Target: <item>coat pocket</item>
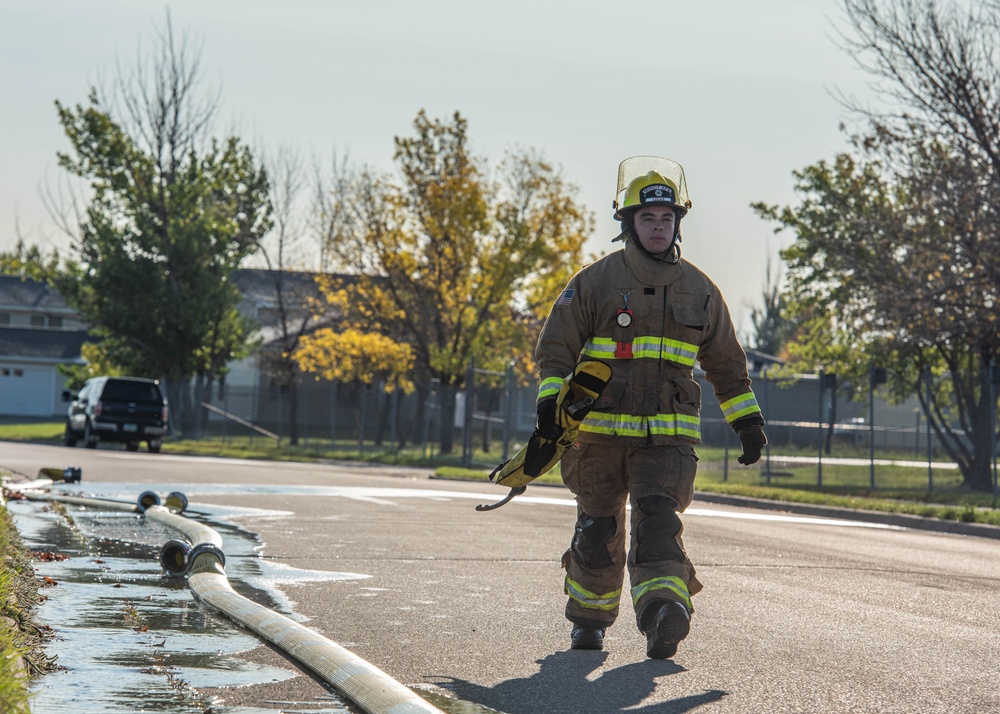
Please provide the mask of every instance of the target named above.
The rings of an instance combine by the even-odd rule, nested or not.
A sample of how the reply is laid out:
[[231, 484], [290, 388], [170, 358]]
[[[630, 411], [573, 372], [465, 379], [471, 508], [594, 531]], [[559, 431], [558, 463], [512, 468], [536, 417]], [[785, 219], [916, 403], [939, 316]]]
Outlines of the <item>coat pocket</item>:
[[709, 319], [709, 314], [707, 309], [688, 303], [676, 302], [672, 304], [672, 314], [677, 322], [686, 327], [696, 330], [703, 330], [708, 323]]
[[700, 385], [695, 380], [682, 377], [676, 377], [668, 380], [668, 388], [670, 392], [670, 401], [668, 402], [677, 413], [692, 415], [697, 415], [700, 409], [702, 393]]

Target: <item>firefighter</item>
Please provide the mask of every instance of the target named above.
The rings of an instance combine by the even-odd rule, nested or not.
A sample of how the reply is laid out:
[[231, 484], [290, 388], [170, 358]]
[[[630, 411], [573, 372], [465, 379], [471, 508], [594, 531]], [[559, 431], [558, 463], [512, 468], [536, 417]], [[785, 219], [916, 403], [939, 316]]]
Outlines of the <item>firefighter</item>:
[[[656, 157], [634, 157], [621, 163], [615, 207], [624, 247], [578, 270], [555, 301], [538, 338], [535, 354], [540, 375], [537, 405], [538, 433], [557, 438], [554, 413], [562, 382], [581, 360], [600, 360], [611, 366], [612, 378], [580, 425], [577, 439], [562, 458], [562, 476], [577, 501], [577, 519], [571, 545], [562, 558], [572, 649], [602, 649], [605, 631], [618, 617], [625, 570], [631, 579], [628, 592], [639, 629], [647, 636], [647, 657], [659, 659], [674, 657], [679, 642], [688, 635], [693, 608], [690, 597], [703, 588], [683, 547], [680, 515], [692, 501], [700, 433], [701, 388], [692, 373], [697, 360], [712, 386], [728, 423], [740, 437], [743, 464], [756, 463], [766, 442], [763, 417], [750, 385], [745, 354], [736, 337], [729, 310], [718, 287], [702, 271], [681, 257], [681, 222], [691, 206], [683, 170], [677, 163]], [[632, 506], [630, 523], [626, 521], [626, 501]], [[626, 528], [630, 528], [630, 546], [626, 554]]]

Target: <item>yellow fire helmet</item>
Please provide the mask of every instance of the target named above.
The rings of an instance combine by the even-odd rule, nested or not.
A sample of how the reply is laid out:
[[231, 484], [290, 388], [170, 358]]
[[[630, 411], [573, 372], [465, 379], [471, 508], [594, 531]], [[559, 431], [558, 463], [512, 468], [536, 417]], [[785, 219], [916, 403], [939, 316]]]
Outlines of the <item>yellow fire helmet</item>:
[[637, 156], [624, 160], [619, 166], [617, 194], [613, 204], [616, 219], [621, 219], [623, 210], [644, 205], [665, 205], [674, 207], [678, 213], [678, 218], [683, 217], [692, 205], [689, 196], [683, 168], [678, 164], [668, 159], [650, 156]]

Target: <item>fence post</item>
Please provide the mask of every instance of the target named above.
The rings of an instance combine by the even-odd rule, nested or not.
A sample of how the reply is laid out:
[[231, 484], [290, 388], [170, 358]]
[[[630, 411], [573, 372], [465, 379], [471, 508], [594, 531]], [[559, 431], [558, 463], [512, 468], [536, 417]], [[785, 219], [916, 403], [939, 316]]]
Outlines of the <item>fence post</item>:
[[472, 419], [475, 382], [475, 371], [474, 360], [470, 360], [467, 369], [466, 378], [465, 401], [465, 408], [463, 416], [463, 466], [468, 469], [471, 465], [472, 447]]
[[[439, 384], [439, 380], [431, 379], [428, 385], [427, 399], [425, 400], [424, 409], [425, 418], [424, 423], [423, 448], [423, 458], [428, 458], [428, 449], [430, 442], [431, 411], [433, 407], [435, 392], [434, 385], [436, 380]], [[433, 452], [429, 455], [433, 457]]]
[[[251, 421], [254, 423], [259, 423], [259, 417], [260, 384], [261, 378], [259, 373], [254, 380], [253, 385], [251, 412]], [[254, 432], [251, 430], [248, 440], [249, 447], [252, 448], [254, 444]]]
[[928, 366], [924, 368], [926, 399], [927, 445], [928, 483], [928, 493], [933, 492], [932, 444], [931, 398], [932, 392], [932, 375], [930, 367]]
[[869, 367], [869, 419], [870, 485], [870, 490], [875, 491], [875, 476], [874, 453], [875, 449], [874, 440], [874, 390], [877, 385], [884, 384], [887, 380], [887, 375], [884, 368], [876, 368], [873, 360]]
[[996, 399], [997, 375], [993, 357], [992, 356], [986, 361], [987, 375], [989, 388], [990, 430], [990, 441], [992, 461], [993, 490], [994, 508], [998, 495], [997, 453], [996, 444]]
[[278, 422], [275, 430], [279, 436], [279, 445], [283, 439], [284, 433], [284, 416], [283, 409], [284, 405], [283, 396], [283, 389], [279, 384], [277, 387], [277, 399], [278, 403], [277, 412], [277, 416]]
[[395, 453], [398, 449], [398, 436], [397, 427], [399, 408], [399, 389], [397, 387], [393, 389], [391, 400], [392, 398], [391, 406], [392, 404], [390, 419], [391, 419], [390, 430], [392, 442], [391, 452]]
[[359, 388], [361, 391], [360, 400], [360, 421], [358, 431], [358, 436], [359, 456], [364, 455], [364, 441], [366, 418], [368, 395], [368, 385], [359, 381]]
[[310, 424], [309, 415], [309, 403], [308, 398], [309, 390], [306, 384], [296, 376], [295, 378], [298, 382], [295, 386], [301, 397], [300, 412], [303, 418], [303, 426], [302, 430], [303, 436], [303, 446], [308, 449]]
[[[765, 408], [769, 409], [768, 369], [766, 366], [761, 370], [761, 374], [763, 382], [763, 388]], [[765, 455], [766, 483], [769, 487], [771, 484], [771, 473], [770, 450], [770, 445], [768, 442], [765, 446]]]
[[513, 431], [512, 421], [513, 417], [513, 406], [514, 378], [513, 361], [509, 361], [507, 365], [505, 379], [504, 404], [504, 416], [503, 437], [502, 460], [505, 461], [508, 459], [509, 449]]
[[823, 445], [823, 430], [824, 414], [823, 407], [825, 387], [825, 372], [823, 368], [819, 368], [819, 401], [818, 424], [818, 449], [817, 472], [817, 488], [822, 487], [822, 467]]
[[[229, 412], [228, 396], [230, 389], [222, 389], [223, 408], [227, 412]], [[227, 419], [222, 419], [222, 443], [227, 444]]]
[[336, 450], [336, 426], [337, 410], [338, 382], [335, 380], [331, 380], [330, 385], [330, 442], [331, 450]]
[[427, 387], [426, 395], [424, 400], [423, 411], [424, 417], [422, 441], [422, 458], [427, 459], [427, 454], [429, 437], [430, 413], [430, 408], [429, 404], [432, 392], [430, 381]]

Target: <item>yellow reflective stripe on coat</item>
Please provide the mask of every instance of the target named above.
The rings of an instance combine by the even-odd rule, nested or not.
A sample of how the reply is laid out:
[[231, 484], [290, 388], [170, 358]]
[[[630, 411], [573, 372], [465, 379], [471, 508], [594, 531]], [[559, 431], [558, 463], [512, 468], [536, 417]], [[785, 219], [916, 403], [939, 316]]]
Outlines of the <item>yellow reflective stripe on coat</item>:
[[690, 612], [693, 610], [688, 589], [686, 583], [678, 577], [674, 576], [666, 576], [649, 580], [639, 584], [631, 589], [633, 604], [637, 604], [641, 597], [653, 591], [664, 589], [669, 590], [680, 598], [680, 602], [686, 606]]
[[700, 440], [700, 417], [682, 414], [659, 414], [652, 416], [639, 416], [601, 412], [590, 412], [581, 424], [580, 431], [598, 434], [644, 438], [648, 435], [682, 436]]
[[742, 417], [752, 414], [761, 412], [759, 405], [753, 393], [749, 392], [726, 401], [721, 404], [722, 411], [728, 423], [732, 423]]
[[565, 591], [568, 596], [585, 608], [601, 610], [612, 610], [618, 607], [621, 593], [621, 588], [614, 591], [601, 595], [596, 594], [588, 590], [572, 579], [566, 576], [565, 581]]
[[565, 378], [555, 377], [550, 377], [543, 380], [540, 384], [537, 397], [537, 401], [542, 401], [544, 398], [557, 396], [561, 388]]
[[[678, 340], [652, 336], [639, 336], [632, 340], [632, 359], [648, 358], [653, 359], [663, 359], [686, 366], [694, 366], [699, 349], [696, 345]], [[617, 343], [611, 338], [595, 337], [588, 341], [580, 353], [596, 359], [616, 359], [615, 354]]]

